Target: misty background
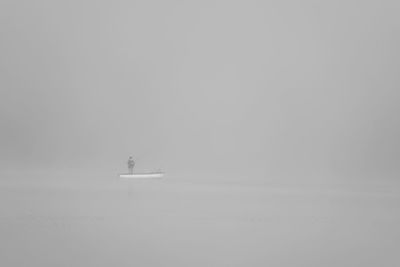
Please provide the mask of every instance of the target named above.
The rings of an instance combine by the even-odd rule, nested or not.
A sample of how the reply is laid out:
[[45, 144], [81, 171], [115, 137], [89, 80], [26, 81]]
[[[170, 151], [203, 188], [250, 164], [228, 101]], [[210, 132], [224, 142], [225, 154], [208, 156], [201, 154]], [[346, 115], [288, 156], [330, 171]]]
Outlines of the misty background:
[[[400, 90], [400, 30], [399, 1], [340, 0], [336, 1], [255, 1], [97, 0], [1, 0], [0, 8], [0, 266], [14, 267], [29, 266], [94, 266], [187, 267], [256, 266], [309, 267], [400, 266], [400, 189]], [[127, 171], [127, 160], [131, 154], [136, 161], [135, 172], [148, 172], [160, 169], [167, 174], [163, 179], [118, 179], [118, 174]]]
[[398, 1], [182, 1], [17, 1], [5, 0], [0, 2], [0, 166], [3, 171], [74, 170], [125, 172], [128, 155], [134, 155], [139, 170], [162, 169], [172, 175], [204, 174], [218, 178], [229, 176], [233, 179], [265, 181], [285, 177], [327, 179], [356, 178], [389, 179], [398, 176], [400, 163], [399, 75], [400, 51]]

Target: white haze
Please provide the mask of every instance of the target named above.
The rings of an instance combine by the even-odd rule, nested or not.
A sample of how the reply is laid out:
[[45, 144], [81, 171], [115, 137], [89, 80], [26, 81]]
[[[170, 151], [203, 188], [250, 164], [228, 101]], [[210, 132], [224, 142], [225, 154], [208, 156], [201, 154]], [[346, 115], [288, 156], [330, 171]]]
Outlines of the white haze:
[[395, 1], [288, 1], [203, 1], [199, 2], [157, 1], [6, 1], [1, 2], [0, 86], [1, 164], [5, 169], [26, 168], [107, 170], [125, 168], [125, 160], [131, 153], [143, 168], [162, 168], [175, 174], [194, 173], [221, 175], [257, 174], [262, 176], [287, 177], [295, 175], [309, 176], [360, 177], [397, 176], [400, 147], [398, 139], [399, 130], [398, 105], [399, 68], [398, 5]]
[[[400, 76], [399, 4], [395, 1], [311, 1], [184, 1], [2, 0], [0, 7], [0, 266], [13, 267], [93, 266], [184, 267], [260, 266], [349, 267], [400, 266], [398, 251], [400, 244], [400, 186], [399, 182], [400, 150], [399, 88]], [[126, 171], [126, 162], [130, 154], [136, 159], [136, 172], [161, 169], [166, 172], [165, 179], [126, 181], [117, 179], [117, 174]]]

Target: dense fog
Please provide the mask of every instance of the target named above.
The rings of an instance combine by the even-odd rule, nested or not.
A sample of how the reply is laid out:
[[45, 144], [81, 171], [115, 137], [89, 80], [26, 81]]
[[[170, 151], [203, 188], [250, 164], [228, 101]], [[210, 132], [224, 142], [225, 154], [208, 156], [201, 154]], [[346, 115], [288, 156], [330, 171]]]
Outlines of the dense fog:
[[397, 15], [398, 4], [393, 1], [337, 1], [333, 2], [299, 1], [205, 1], [188, 3], [177, 1], [6, 1], [1, 4], [0, 86], [1, 166], [7, 169], [58, 169], [63, 168], [112, 170], [125, 167], [125, 160], [131, 154], [138, 160], [138, 168], [161, 168], [173, 174], [199, 173], [216, 176], [253, 174], [278, 177], [301, 176], [366, 177], [397, 176], [400, 149], [398, 113], [399, 57], [397, 32], [400, 21]]
[[[313, 1], [186, 1], [2, 0], [0, 7], [0, 266], [15, 267], [91, 266], [186, 267], [260, 266], [351, 267], [400, 266], [398, 251], [400, 244], [400, 183], [398, 179], [400, 162], [400, 95], [399, 4], [395, 1]], [[135, 173], [163, 170], [166, 175], [161, 179], [119, 179], [118, 174], [126, 172], [129, 155], [136, 161]]]

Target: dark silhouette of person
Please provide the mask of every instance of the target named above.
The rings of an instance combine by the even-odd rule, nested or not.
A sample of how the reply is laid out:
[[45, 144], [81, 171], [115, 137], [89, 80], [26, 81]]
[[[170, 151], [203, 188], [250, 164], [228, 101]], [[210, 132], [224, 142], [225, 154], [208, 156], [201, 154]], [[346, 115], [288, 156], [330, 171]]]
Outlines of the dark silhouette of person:
[[132, 156], [130, 156], [127, 163], [128, 165], [129, 173], [132, 174], [133, 174], [133, 169], [135, 165], [135, 161], [133, 160]]

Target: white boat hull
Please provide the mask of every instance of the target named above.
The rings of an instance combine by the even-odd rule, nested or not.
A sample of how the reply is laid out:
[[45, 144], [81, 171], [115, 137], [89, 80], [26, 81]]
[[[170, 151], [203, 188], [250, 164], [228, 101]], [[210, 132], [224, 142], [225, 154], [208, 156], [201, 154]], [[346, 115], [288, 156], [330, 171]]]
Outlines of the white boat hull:
[[119, 177], [123, 179], [153, 179], [162, 178], [164, 175], [164, 173], [160, 172], [156, 172], [154, 173], [143, 173], [125, 174], [120, 174]]

